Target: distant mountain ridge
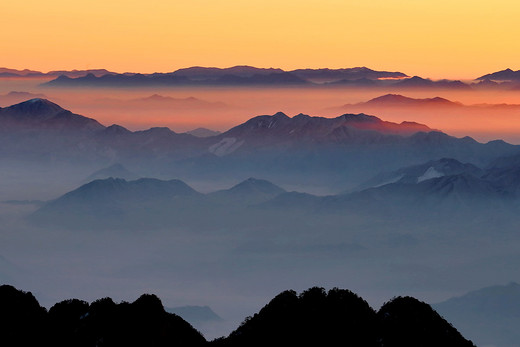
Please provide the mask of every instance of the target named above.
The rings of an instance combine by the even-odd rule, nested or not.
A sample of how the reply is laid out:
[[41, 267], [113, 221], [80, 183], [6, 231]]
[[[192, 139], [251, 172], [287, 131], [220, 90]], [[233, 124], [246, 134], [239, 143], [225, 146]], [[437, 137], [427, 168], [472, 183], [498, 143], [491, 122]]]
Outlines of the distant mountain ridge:
[[[31, 217], [36, 221], [59, 225], [63, 222], [70, 226], [85, 224], [77, 221], [87, 218], [97, 223], [123, 227], [127, 224], [118, 220], [122, 215], [136, 219], [135, 225], [149, 224], [166, 225], [180, 223], [192, 223], [191, 218], [201, 210], [207, 210], [206, 218], [218, 220], [224, 223], [233, 223], [233, 216], [243, 216], [260, 211], [275, 213], [280, 210], [287, 211], [299, 211], [312, 214], [340, 214], [346, 211], [358, 211], [375, 210], [378, 214], [390, 213], [397, 215], [414, 211], [418, 213], [437, 211], [455, 212], [463, 209], [496, 208], [516, 213], [520, 199], [520, 184], [516, 181], [501, 179], [496, 170], [481, 169], [471, 164], [465, 164], [453, 159], [444, 158], [419, 165], [400, 169], [393, 173], [377, 176], [355, 192], [324, 196], [290, 192], [266, 180], [250, 178], [228, 189], [202, 194], [197, 192], [180, 180], [141, 179], [134, 181], [110, 178], [91, 182], [43, 206]], [[137, 213], [143, 206], [147, 206], [147, 213]], [[515, 177], [519, 176], [520, 166], [516, 166]], [[494, 172], [496, 176], [490, 176], [488, 172]], [[162, 211], [170, 211], [165, 215], [161, 215]]]
[[31, 219], [37, 223], [69, 225], [77, 225], [77, 220], [82, 220], [82, 225], [86, 226], [97, 225], [103, 228], [108, 225], [119, 227], [123, 226], [127, 221], [132, 220], [138, 225], [166, 225], [165, 221], [175, 222], [200, 218], [199, 209], [208, 209], [218, 214], [221, 211], [234, 211], [238, 208], [243, 208], [266, 201], [286, 191], [268, 181], [250, 178], [228, 189], [206, 194], [199, 193], [182, 181], [177, 179], [169, 180], [164, 180], [145, 178], [129, 181], [119, 178], [110, 177], [105, 179], [98, 179], [85, 184], [74, 190], [46, 204], [32, 215]]
[[301, 69], [289, 71], [278, 69], [264, 69], [247, 66], [237, 66], [230, 68], [213, 68], [195, 67], [182, 69], [169, 73], [137, 74], [114, 74], [96, 75], [89, 73], [80, 77], [72, 78], [64, 74], [54, 80], [43, 83], [42, 87], [134, 87], [157, 86], [180, 86], [184, 85], [193, 86], [328, 86], [372, 87], [419, 88], [456, 89], [471, 89], [470, 85], [457, 80], [445, 80], [435, 81], [417, 76], [410, 78], [405, 74], [400, 72], [376, 71], [365, 67], [342, 69]]
[[76, 78], [85, 76], [88, 74], [92, 74], [96, 76], [102, 76], [108, 74], [117, 74], [114, 72], [112, 72], [105, 69], [74, 70], [62, 70], [50, 71], [46, 73], [39, 71], [25, 69], [21, 70], [4, 68], [0, 68], [0, 77], [51, 77], [66, 76], [72, 78]]
[[430, 161], [426, 163], [418, 165], [402, 168], [393, 172], [380, 174], [359, 186], [362, 190], [371, 187], [376, 187], [391, 183], [399, 182], [404, 183], [411, 183], [415, 184], [432, 178], [455, 175], [462, 174], [470, 174], [478, 177], [479, 176], [483, 175], [484, 171], [474, 165], [467, 163], [462, 163], [456, 160], [449, 158], [441, 158], [440, 160]]
[[395, 123], [383, 121], [377, 117], [364, 114], [345, 114], [335, 118], [313, 117], [304, 114], [300, 114], [290, 118], [281, 111], [271, 116], [266, 115], [254, 117], [244, 123], [233, 128], [222, 134], [223, 137], [230, 138], [248, 138], [249, 140], [265, 142], [266, 138], [272, 141], [276, 139], [284, 141], [291, 139], [298, 139], [329, 140], [336, 141], [347, 135], [343, 132], [348, 128], [354, 129], [360, 131], [376, 131], [379, 133], [387, 135], [397, 135], [408, 136], [418, 132], [428, 132], [433, 130], [425, 125], [412, 122]]
[[130, 171], [120, 163], [114, 164], [96, 171], [90, 175], [85, 179], [85, 183], [99, 179], [104, 179], [112, 177], [113, 178], [120, 178], [128, 180], [134, 180], [140, 177], [136, 174]]
[[217, 131], [205, 128], [200, 127], [186, 132], [187, 134], [192, 135], [198, 137], [208, 137], [220, 135], [222, 133], [219, 131]]
[[507, 69], [492, 73], [486, 74], [477, 78], [476, 79], [476, 80], [481, 81], [487, 80], [496, 81], [520, 81], [520, 70], [516, 71], [510, 70], [512, 69], [507, 68]]
[[77, 115], [43, 99], [35, 99], [0, 109], [0, 125], [5, 136], [0, 137], [0, 157], [12, 160], [29, 160], [33, 163], [61, 163], [66, 166], [73, 162], [75, 167], [87, 167], [81, 179], [92, 172], [116, 163], [129, 167], [144, 168], [140, 175], [156, 178], [155, 172], [161, 172], [161, 177], [188, 177], [205, 180], [208, 174], [229, 178], [236, 181], [245, 177], [262, 177], [282, 183], [308, 184], [318, 176], [323, 184], [337, 185], [337, 181], [366, 179], [367, 172], [373, 172], [375, 166], [386, 167], [388, 171], [438, 158], [447, 157], [481, 166], [493, 159], [518, 153], [518, 147], [499, 141], [482, 144], [470, 138], [456, 138], [432, 129], [425, 125], [412, 122], [393, 123], [365, 114], [346, 114], [333, 118], [315, 117], [302, 114], [290, 117], [280, 112], [273, 115], [256, 116], [223, 133], [205, 137], [199, 137], [184, 133], [177, 133], [165, 127], [155, 127], [147, 130], [131, 131], [119, 125], [104, 126], [92, 119]]
[[[82, 79], [73, 83], [80, 84], [94, 84], [93, 79], [109, 75], [121, 75], [120, 82], [133, 83], [149, 81], [141, 77], [149, 77], [158, 84], [187, 82], [217, 84], [244, 83], [248, 84], [263, 83], [301, 83], [305, 81], [329, 82], [343, 80], [354, 81], [364, 79], [372, 80], [385, 79], [397, 79], [409, 77], [405, 74], [400, 72], [378, 71], [363, 67], [332, 69], [327, 68], [311, 69], [300, 69], [285, 71], [279, 68], [260, 68], [244, 65], [239, 65], [228, 68], [204, 67], [197, 66], [179, 69], [172, 72], [143, 74], [137, 73], [115, 73], [105, 69], [85, 70], [61, 70], [44, 73], [39, 71], [29, 70], [20, 70], [4, 68], [0, 68], [0, 77], [64, 77], [48, 85], [55, 85], [74, 84], [68, 79]], [[96, 83], [107, 85], [117, 85], [117, 79], [101, 79]], [[139, 79], [131, 79], [132, 75]]]
[[211, 86], [225, 85], [230, 86], [256, 86], [300, 86], [333, 83], [347, 82], [354, 85], [364, 85], [364, 81], [377, 81], [406, 79], [407, 75], [400, 72], [378, 71], [363, 67], [332, 69], [325, 68], [317, 69], [300, 69], [287, 71], [277, 68], [258, 68], [244, 65], [227, 68], [201, 67], [193, 67], [180, 69], [172, 72], [146, 74], [132, 73], [116, 74], [108, 72], [104, 74], [98, 73], [87, 73], [80, 76], [71, 76], [71, 74], [63, 74], [54, 80], [44, 83], [46, 87], [74, 86], [83, 87], [122, 87], [183, 85], [200, 86], [206, 85]]
[[[511, 169], [483, 169], [468, 163], [462, 163], [449, 157], [419, 165], [402, 168], [393, 172], [379, 174], [358, 187], [358, 192], [351, 193], [347, 192], [340, 200], [349, 201], [377, 201], [391, 204], [397, 200], [402, 202], [415, 203], [426, 206], [431, 206], [443, 202], [456, 203], [459, 207], [470, 206], [497, 205], [514, 209], [516, 205], [515, 201], [520, 198], [518, 185], [513, 178], [503, 179], [504, 175], [510, 175]], [[520, 166], [516, 166], [512, 177], [518, 177]], [[447, 203], [447, 206], [455, 207]]]
[[18, 91], [10, 91], [10, 92], [3, 95], [0, 95], [0, 107], [5, 105], [6, 106], [12, 105], [26, 101], [32, 99], [40, 98], [41, 99], [48, 99], [44, 94], [38, 93], [33, 93]]
[[441, 97], [423, 98], [414, 98], [399, 94], [386, 94], [368, 100], [364, 102], [350, 103], [339, 106], [324, 109], [329, 112], [379, 112], [390, 109], [395, 110], [403, 109], [404, 110], [414, 110], [416, 109], [433, 111], [439, 109], [445, 110], [462, 111], [466, 110], [477, 111], [485, 110], [492, 111], [511, 111], [520, 110], [520, 104], [487, 104], [483, 103], [477, 104], [464, 104], [460, 102], [446, 99]]
[[471, 90], [471, 86], [470, 86], [465, 83], [458, 80], [444, 80], [434, 81], [430, 79], [426, 79], [418, 76], [414, 76], [408, 79], [400, 80], [394, 83], [393, 86], [397, 88], [419, 88], [417, 89], [426, 88], [453, 89]]
[[217, 86], [221, 85], [234, 86], [260, 85], [269, 86], [321, 86], [338, 86], [368, 88], [391, 87], [398, 89], [449, 89], [464, 90], [488, 88], [495, 89], [520, 89], [520, 71], [515, 71], [508, 69], [484, 75], [475, 79], [479, 83], [467, 83], [457, 80], [444, 79], [434, 80], [417, 76], [410, 77], [403, 72], [377, 71], [365, 67], [343, 68], [336, 69], [324, 68], [313, 69], [309, 68], [286, 71], [279, 68], [260, 68], [244, 65], [239, 65], [227, 68], [206, 67], [196, 66], [178, 69], [172, 72], [146, 74], [129, 72], [117, 73], [103, 69], [79, 70], [58, 70], [45, 73], [33, 70], [20, 70], [5, 68], [0, 68], [0, 78], [54, 78], [54, 80], [44, 83], [45, 87], [127, 87], [152, 86], [200, 85]]
[[94, 132], [103, 130], [105, 127], [93, 119], [78, 115], [62, 108], [60, 106], [45, 99], [35, 98], [24, 102], [4, 108], [0, 108], [0, 131], [11, 131], [16, 130], [20, 131], [35, 130], [52, 130], [65, 132], [84, 131]]
[[260, 68], [244, 65], [242, 66], [236, 66], [228, 68], [201, 67], [199, 66], [179, 69], [171, 73], [173, 75], [188, 77], [194, 80], [200, 80], [217, 79], [228, 75], [232, 75], [242, 77], [251, 77], [255, 75], [270, 75], [276, 73], [282, 73], [286, 71], [278, 68]]
[[364, 103], [360, 103], [355, 105], [378, 105], [391, 106], [393, 105], [398, 106], [407, 105], [411, 105], [415, 106], [420, 105], [429, 106], [427, 105], [436, 106], [460, 106], [460, 103], [451, 101], [444, 98], [439, 97], [427, 98], [420, 99], [412, 98], [397, 94], [387, 94], [382, 96], [374, 98]]

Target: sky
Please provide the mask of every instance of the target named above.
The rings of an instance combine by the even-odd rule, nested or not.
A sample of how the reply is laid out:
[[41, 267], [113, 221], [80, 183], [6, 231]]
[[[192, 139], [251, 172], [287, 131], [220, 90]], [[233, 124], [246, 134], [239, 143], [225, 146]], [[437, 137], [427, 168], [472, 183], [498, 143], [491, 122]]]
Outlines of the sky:
[[1, 0], [0, 40], [2, 47], [0, 66], [19, 69], [27, 68], [44, 71], [63, 69], [85, 69], [104, 68], [118, 72], [166, 72], [189, 66], [206, 66], [227, 67], [237, 65], [247, 65], [288, 69], [329, 67], [334, 68], [365, 66], [373, 69], [399, 71], [424, 77], [470, 79], [505, 68], [520, 69], [520, 44], [519, 35], [520, 2], [513, 0], [484, 1], [480, 0], [382, 0], [360, 1], [330, 0], [235, 0], [191, 0], [187, 1], [151, 0], [144, 1], [126, 0], [79, 0], [75, 1], [55, 0]]

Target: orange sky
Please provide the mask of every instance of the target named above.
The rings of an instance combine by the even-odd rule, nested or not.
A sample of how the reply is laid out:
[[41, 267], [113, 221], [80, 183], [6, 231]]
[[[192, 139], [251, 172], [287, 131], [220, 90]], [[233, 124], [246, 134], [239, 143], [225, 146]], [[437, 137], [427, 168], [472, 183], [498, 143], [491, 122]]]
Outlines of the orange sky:
[[507, 68], [520, 69], [520, 24], [520, 3], [515, 0], [482, 1], [478, 0], [383, 0], [359, 1], [333, 0], [189, 0], [168, 1], [100, 0], [25, 0], [1, 0], [0, 40], [2, 47], [0, 66], [15, 68], [29, 68], [38, 70], [104, 68], [120, 72], [164, 72], [195, 65], [225, 67], [244, 64], [262, 67], [280, 67], [285, 69], [328, 67], [332, 68], [365, 66], [375, 69], [396, 70], [433, 78], [474, 78], [482, 74]]

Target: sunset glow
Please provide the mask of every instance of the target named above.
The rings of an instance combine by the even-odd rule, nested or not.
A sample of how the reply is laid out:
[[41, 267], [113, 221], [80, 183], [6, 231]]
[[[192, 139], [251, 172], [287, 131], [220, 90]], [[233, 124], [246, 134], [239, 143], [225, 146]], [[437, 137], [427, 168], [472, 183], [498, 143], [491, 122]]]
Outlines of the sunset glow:
[[191, 1], [82, 1], [53, 0], [44, 2], [32, 0], [22, 2], [7, 0], [0, 5], [2, 16], [0, 39], [2, 43], [2, 66], [21, 69], [26, 68], [42, 70], [104, 68], [120, 72], [165, 72], [193, 65], [225, 67], [242, 64], [264, 67], [278, 67], [286, 69], [327, 67], [332, 68], [366, 66], [376, 69], [403, 71], [408, 74], [434, 78], [454, 78], [471, 79], [481, 74], [510, 67], [514, 69], [520, 60], [520, 44], [518, 39], [520, 4], [513, 0], [483, 1], [446, 1], [376, 0], [368, 2], [325, 0], [276, 1], [272, 0], [230, 1], [195, 0]]

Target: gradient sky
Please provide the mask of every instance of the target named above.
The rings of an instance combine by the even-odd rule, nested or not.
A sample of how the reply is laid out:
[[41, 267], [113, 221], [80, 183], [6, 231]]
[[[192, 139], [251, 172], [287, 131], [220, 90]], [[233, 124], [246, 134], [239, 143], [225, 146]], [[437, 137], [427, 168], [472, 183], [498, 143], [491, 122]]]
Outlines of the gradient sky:
[[366, 66], [374, 69], [397, 70], [413, 75], [435, 78], [474, 78], [482, 74], [507, 68], [520, 69], [520, 23], [520, 3], [515, 0], [377, 0], [365, 1], [325, 0], [247, 0], [191, 0], [187, 1], [83, 0], [72, 1], [66, 0], [1, 0], [0, 40], [2, 47], [0, 66], [15, 68], [29, 68], [38, 70], [104, 68], [120, 72], [165, 72], [194, 65], [225, 67], [236, 65], [251, 65], [261, 67], [278, 67], [286, 69], [328, 67], [332, 68]]

